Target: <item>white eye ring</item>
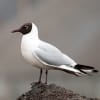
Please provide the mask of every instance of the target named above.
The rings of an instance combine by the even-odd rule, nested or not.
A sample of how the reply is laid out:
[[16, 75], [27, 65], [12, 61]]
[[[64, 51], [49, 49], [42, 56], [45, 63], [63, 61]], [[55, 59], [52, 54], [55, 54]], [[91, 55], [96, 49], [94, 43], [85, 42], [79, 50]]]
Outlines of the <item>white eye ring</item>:
[[28, 26], [27, 25], [23, 26], [27, 29], [28, 29]]

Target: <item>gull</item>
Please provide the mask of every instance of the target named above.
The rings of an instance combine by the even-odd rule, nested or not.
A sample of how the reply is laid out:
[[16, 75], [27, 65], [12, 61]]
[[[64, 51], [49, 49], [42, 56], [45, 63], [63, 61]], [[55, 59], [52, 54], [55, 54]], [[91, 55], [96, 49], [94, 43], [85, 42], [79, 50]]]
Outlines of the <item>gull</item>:
[[52, 70], [50, 69], [56, 70], [60, 70], [68, 73], [71, 74], [78, 76], [84, 75], [88, 75], [90, 73], [95, 73], [99, 71], [97, 70], [93, 67], [85, 65], [82, 65], [77, 63], [71, 58], [67, 55], [62, 52], [57, 48], [51, 44], [41, 40], [39, 37], [38, 33], [38, 29], [36, 25], [32, 22], [33, 23], [26, 23], [19, 28], [12, 31], [12, 33], [22, 33], [21, 46], [21, 51], [22, 55], [26, 61], [30, 63], [33, 66], [40, 69], [40, 74], [39, 79], [37, 83], [41, 83], [42, 72], [44, 68], [46, 76], [45, 82], [47, 85], [47, 80], [48, 70]]

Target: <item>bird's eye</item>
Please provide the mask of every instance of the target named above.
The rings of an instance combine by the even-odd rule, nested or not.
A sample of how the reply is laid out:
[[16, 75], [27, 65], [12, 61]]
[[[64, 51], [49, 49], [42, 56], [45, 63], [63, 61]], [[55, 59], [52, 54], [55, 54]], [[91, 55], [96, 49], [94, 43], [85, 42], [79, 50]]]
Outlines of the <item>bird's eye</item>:
[[28, 25], [25, 25], [24, 28], [27, 29], [28, 29]]

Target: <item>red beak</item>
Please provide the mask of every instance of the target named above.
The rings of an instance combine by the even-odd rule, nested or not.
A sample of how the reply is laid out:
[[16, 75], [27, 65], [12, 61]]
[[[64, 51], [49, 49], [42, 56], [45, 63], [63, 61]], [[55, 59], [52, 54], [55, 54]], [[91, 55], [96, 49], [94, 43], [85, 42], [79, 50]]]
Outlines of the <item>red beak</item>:
[[10, 32], [12, 33], [20, 32], [20, 29], [17, 29], [12, 31]]

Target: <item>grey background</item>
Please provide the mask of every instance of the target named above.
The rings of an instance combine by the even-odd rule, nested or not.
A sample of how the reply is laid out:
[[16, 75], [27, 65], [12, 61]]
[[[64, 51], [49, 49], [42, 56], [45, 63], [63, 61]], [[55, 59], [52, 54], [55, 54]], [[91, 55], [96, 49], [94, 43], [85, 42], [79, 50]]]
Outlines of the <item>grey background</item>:
[[[11, 34], [12, 30], [17, 28], [21, 25], [26, 22], [33, 22], [38, 26], [39, 30], [39, 35], [41, 39], [51, 43], [57, 47], [62, 51], [67, 54], [79, 63], [88, 65], [93, 66], [100, 70], [99, 64], [100, 62], [99, 60], [100, 56], [100, 44], [99, 46], [100, 40], [100, 0], [0, 0], [0, 100], [14, 100], [20, 95], [30, 89], [30, 83], [34, 81], [37, 81], [39, 74], [39, 70], [33, 67], [29, 64], [25, 62], [22, 57], [20, 52], [20, 48], [21, 34]], [[81, 77], [76, 77], [65, 73], [60, 71], [49, 71], [48, 81], [49, 85], [50, 83], [54, 83], [62, 86], [73, 91], [89, 97], [99, 97], [100, 99], [100, 74], [94, 75], [90, 77], [91, 76]], [[45, 78], [43, 74], [43, 82]]]

